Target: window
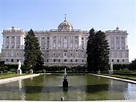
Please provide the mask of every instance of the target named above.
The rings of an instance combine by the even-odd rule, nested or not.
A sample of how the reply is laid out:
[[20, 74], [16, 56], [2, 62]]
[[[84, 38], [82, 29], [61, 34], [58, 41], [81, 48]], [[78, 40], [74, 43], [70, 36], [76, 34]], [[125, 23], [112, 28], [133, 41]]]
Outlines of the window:
[[74, 61], [77, 62], [77, 59]]
[[68, 40], [64, 39], [64, 48], [65, 48], [69, 47], [67, 45], [67, 41]]
[[117, 62], [119, 62], [119, 59], [117, 59]]
[[65, 62], [67, 62], [66, 58], [64, 61]]
[[122, 62], [124, 62], [124, 59], [122, 59]]
[[11, 48], [14, 48], [14, 44], [12, 44]]
[[19, 45], [17, 45], [16, 48], [19, 48]]
[[112, 62], [114, 62], [114, 59], [112, 59]]
[[71, 55], [72, 57], [72, 52]]
[[6, 62], [8, 62], [8, 59], [6, 59]]
[[16, 56], [18, 56], [18, 52], [17, 51]]
[[55, 58], [54, 61], [55, 62], [56, 62]]
[[72, 58], [71, 61], [72, 63]]
[[17, 59], [17, 63], [19, 60], [20, 59]]
[[13, 58], [12, 60], [11, 58], [11, 62], [14, 62]]

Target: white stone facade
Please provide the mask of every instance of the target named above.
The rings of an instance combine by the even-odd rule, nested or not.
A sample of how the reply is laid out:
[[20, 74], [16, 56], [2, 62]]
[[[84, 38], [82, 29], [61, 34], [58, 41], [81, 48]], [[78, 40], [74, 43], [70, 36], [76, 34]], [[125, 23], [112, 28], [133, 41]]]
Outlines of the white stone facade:
[[[73, 27], [68, 21], [67, 23], [66, 18], [58, 27], [58, 29], [52, 29], [49, 31], [34, 31], [35, 34], [39, 41], [39, 43], [43, 56], [45, 65], [52, 65], [63, 66], [67, 65], [71, 66], [84, 65], [86, 64], [86, 57], [87, 57], [86, 53], [87, 39], [88, 41], [89, 32], [87, 31], [83, 31], [79, 29], [73, 29]], [[3, 60], [7, 63], [18, 63], [19, 59], [20, 60], [22, 64], [24, 60], [24, 39], [27, 33], [27, 31], [20, 30], [13, 27], [12, 28], [7, 30], [3, 30], [2, 35], [3, 33], [3, 37], [2, 56], [2, 60]], [[109, 64], [112, 60], [113, 63], [128, 63], [129, 61], [129, 54], [127, 44], [127, 37], [128, 33], [125, 31], [118, 30], [120, 29], [118, 28], [115, 29], [117, 30], [105, 31], [109, 45], [110, 49], [110, 55], [109, 53], [110, 60]]]
[[127, 42], [127, 35], [128, 35], [127, 31], [118, 30], [120, 29], [117, 27], [116, 30], [108, 30], [105, 32], [107, 36], [108, 41], [110, 49], [110, 55], [109, 53], [110, 62], [117, 63], [129, 63], [129, 52]]

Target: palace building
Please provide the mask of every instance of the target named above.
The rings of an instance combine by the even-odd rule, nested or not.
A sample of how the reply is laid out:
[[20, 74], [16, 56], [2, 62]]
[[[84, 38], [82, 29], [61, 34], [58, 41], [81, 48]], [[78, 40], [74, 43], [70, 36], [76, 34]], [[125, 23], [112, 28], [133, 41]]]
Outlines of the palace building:
[[[74, 29], [72, 25], [65, 18], [63, 22], [58, 26], [58, 29], [52, 29], [48, 31], [46, 30], [38, 31], [34, 31], [36, 37], [38, 38], [41, 51], [43, 55], [45, 65], [51, 65], [62, 66], [67, 65], [72, 66], [85, 65], [86, 63], [86, 59], [87, 55], [86, 54], [86, 50], [89, 33], [89, 31], [84, 31], [80, 29]], [[12, 28], [3, 30], [2, 35], [3, 33], [3, 43], [1, 52], [2, 60], [6, 62], [4, 63], [14, 63], [14, 64], [18, 63], [19, 59], [20, 60], [22, 64], [24, 60], [24, 44], [25, 40], [24, 39], [28, 31], [26, 31], [19, 29], [14, 28], [16, 27], [10, 27]], [[129, 63], [129, 50], [127, 44], [127, 35], [128, 35], [127, 31], [119, 30], [118, 26], [115, 30], [110, 30], [104, 31], [106, 35], [109, 44], [110, 50], [109, 59], [109, 63], [113, 63], [124, 64]]]

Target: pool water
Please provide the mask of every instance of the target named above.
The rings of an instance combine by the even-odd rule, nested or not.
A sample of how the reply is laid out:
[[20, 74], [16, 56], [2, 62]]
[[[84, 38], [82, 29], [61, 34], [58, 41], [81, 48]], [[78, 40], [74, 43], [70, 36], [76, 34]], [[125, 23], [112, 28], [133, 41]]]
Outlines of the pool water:
[[5, 84], [1, 84], [0, 87], [0, 100], [26, 100], [45, 101], [60, 101], [62, 96], [63, 98], [64, 96], [64, 100], [71, 101], [82, 101], [101, 100], [136, 100], [136, 84], [133, 84], [104, 78], [90, 75], [88, 74], [69, 74], [68, 72], [68, 81], [69, 87], [66, 89], [65, 90], [62, 86], [63, 78], [63, 74], [57, 74], [43, 75], [36, 77], [26, 79], [13, 82]]

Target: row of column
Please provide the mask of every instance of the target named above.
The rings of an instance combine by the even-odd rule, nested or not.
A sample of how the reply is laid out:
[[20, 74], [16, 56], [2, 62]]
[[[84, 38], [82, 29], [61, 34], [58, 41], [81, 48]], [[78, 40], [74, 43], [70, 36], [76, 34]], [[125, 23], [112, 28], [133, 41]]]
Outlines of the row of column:
[[110, 48], [113, 49], [127, 49], [127, 45], [125, 44], [127, 44], [126, 37], [125, 36], [121, 37], [123, 36], [111, 36], [109, 40], [111, 41], [109, 41], [110, 45]]
[[[24, 41], [21, 40], [24, 40], [24, 38], [20, 39], [22, 38], [19, 36], [3, 36], [3, 46], [4, 50], [6, 48], [16, 48], [14, 49], [19, 48], [20, 48], [20, 44], [21, 45], [24, 45]], [[20, 43], [22, 42], [22, 44]]]
[[[50, 36], [48, 40], [47, 37], [38, 37], [40, 45], [42, 49], [47, 49], [48, 47], [49, 46], [49, 49], [59, 49], [60, 48], [73, 49], [71, 48], [76, 49], [74, 48], [79, 49], [86, 49], [86, 42], [85, 37], [83, 37], [85, 39], [82, 39], [82, 37], [80, 36], [71, 36], [73, 37], [69, 36]], [[49, 45], [47, 45], [48, 43]]]

